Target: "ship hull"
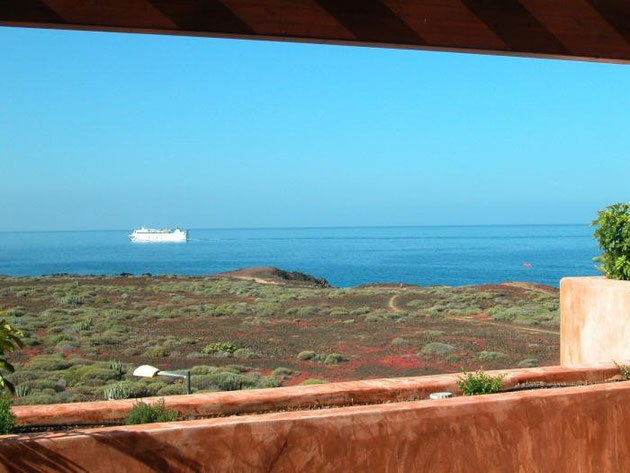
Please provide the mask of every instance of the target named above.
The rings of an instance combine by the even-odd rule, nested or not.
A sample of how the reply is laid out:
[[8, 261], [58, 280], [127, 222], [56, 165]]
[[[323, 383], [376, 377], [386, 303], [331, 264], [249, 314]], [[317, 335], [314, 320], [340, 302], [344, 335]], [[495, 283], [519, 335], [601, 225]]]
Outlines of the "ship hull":
[[129, 236], [132, 242], [147, 242], [151, 243], [170, 242], [186, 242], [188, 239], [188, 231], [175, 231], [173, 232], [135, 232], [130, 235]]

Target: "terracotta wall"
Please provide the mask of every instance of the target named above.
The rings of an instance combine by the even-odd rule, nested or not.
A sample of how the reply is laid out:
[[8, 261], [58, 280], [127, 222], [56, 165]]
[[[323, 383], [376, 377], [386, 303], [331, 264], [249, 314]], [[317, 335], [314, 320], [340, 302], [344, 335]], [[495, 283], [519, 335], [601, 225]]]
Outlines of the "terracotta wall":
[[[164, 397], [167, 407], [180, 411], [180, 415], [195, 417], [267, 412], [282, 409], [294, 409], [398, 401], [413, 398], [427, 398], [431, 392], [445, 391], [458, 392], [457, 381], [460, 374], [445, 374], [430, 376], [367, 380], [320, 385], [186, 395]], [[13, 407], [19, 425], [68, 425], [121, 422], [138, 400], [120, 400], [64, 404], [23, 406]], [[496, 371], [488, 372], [494, 375], [505, 373], [504, 386], [509, 387], [528, 381], [566, 382], [585, 381], [598, 382], [619, 374], [619, 369], [612, 363], [597, 365], [587, 365], [576, 367], [561, 367], [557, 366]], [[154, 402], [159, 398], [148, 398], [146, 402]]]
[[619, 382], [589, 386], [541, 390], [432, 401], [403, 402], [378, 405], [277, 413], [128, 427], [118, 427], [61, 433], [3, 437], [0, 441], [0, 472], [242, 472], [331, 473], [373, 472], [384, 473], [449, 472], [453, 473], [534, 472], [572, 473], [581, 472], [630, 472], [630, 382]]
[[583, 277], [579, 278], [563, 278], [560, 285], [561, 303], [561, 365], [567, 365], [630, 360], [630, 282], [611, 280], [601, 277]]

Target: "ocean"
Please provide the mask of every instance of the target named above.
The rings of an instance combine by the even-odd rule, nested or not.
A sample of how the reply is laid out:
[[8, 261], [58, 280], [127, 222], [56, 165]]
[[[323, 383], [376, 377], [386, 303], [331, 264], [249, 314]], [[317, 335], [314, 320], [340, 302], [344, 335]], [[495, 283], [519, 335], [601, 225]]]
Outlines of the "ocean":
[[534, 282], [557, 286], [563, 276], [599, 275], [593, 262], [598, 250], [589, 225], [539, 225], [535, 226], [456, 226], [244, 229], [191, 229], [188, 243], [131, 243], [128, 238], [129, 231], [0, 232], [0, 274], [21, 276], [59, 273], [94, 274], [144, 273], [193, 275], [210, 274], [253, 266], [276, 266], [282, 269], [303, 272], [326, 278], [334, 286], [348, 287], [369, 283], [382, 282], [430, 285], [465, 285], [517, 281]]

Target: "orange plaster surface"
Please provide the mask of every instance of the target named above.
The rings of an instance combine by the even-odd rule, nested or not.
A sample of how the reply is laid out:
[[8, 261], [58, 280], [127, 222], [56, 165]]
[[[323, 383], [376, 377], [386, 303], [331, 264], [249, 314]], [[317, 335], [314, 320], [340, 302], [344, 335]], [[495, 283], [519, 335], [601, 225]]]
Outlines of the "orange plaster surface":
[[630, 360], [630, 281], [609, 280], [603, 277], [563, 278], [560, 285], [561, 311], [561, 365], [567, 365]]
[[[414, 398], [427, 398], [431, 392], [448, 391], [459, 393], [456, 382], [460, 374], [445, 374], [430, 376], [365, 380], [306, 386], [169, 396], [164, 398], [166, 406], [177, 410], [182, 417], [203, 417], [266, 412], [279, 410], [389, 402], [394, 402]], [[18, 425], [68, 425], [93, 424], [122, 421], [138, 400], [137, 399], [45, 405], [17, 406], [13, 407]], [[612, 363], [571, 367], [556, 366], [494, 371], [488, 372], [494, 375], [505, 372], [504, 388], [528, 381], [567, 382], [583, 381], [598, 382], [619, 374], [619, 369]], [[144, 402], [154, 402], [161, 398], [144, 398]]]
[[472, 473], [517, 472], [551, 472], [558, 473], [630, 471], [630, 381], [587, 386], [539, 390], [432, 401], [421, 401], [219, 418], [193, 421], [74, 431], [70, 432], [8, 436], [0, 438], [0, 472], [248, 472], [322, 473], [351, 472], [406, 473], [427, 472]]

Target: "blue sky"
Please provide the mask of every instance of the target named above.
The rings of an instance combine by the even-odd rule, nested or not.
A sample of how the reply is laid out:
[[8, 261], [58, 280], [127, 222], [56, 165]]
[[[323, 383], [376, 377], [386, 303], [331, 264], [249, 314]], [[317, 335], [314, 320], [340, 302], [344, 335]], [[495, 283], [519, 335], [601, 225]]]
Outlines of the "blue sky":
[[630, 67], [618, 65], [399, 50], [158, 36], [0, 28], [0, 230], [124, 229], [142, 225], [180, 225], [193, 228], [222, 227], [573, 223], [589, 222], [599, 207], [630, 199], [630, 115]]

